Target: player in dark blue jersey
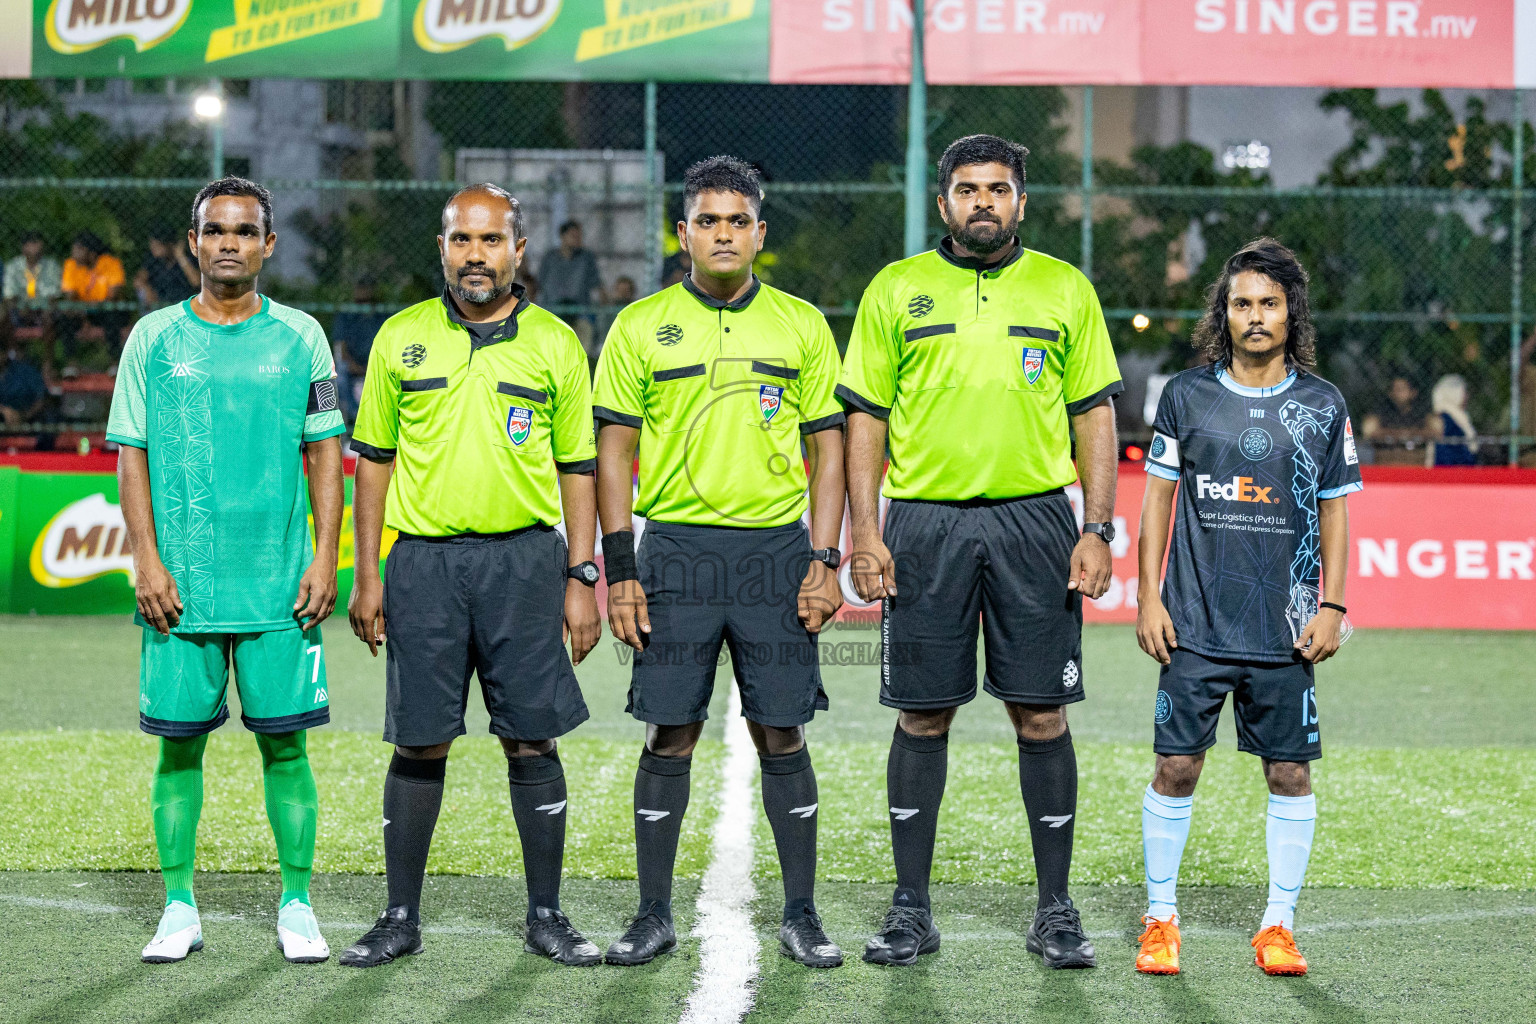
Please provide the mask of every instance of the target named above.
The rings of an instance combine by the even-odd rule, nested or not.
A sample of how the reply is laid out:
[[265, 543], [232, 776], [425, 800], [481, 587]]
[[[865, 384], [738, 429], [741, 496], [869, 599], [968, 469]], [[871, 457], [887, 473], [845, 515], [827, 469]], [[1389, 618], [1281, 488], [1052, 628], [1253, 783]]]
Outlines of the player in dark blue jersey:
[[[1346, 495], [1362, 488], [1351, 425], [1341, 393], [1315, 373], [1315, 338], [1307, 298], [1307, 275], [1292, 252], [1271, 238], [1252, 242], [1228, 260], [1193, 339], [1212, 361], [1174, 376], [1164, 389], [1155, 420], [1140, 533], [1139, 644], [1162, 665], [1155, 705], [1156, 776], [1143, 797], [1143, 837], [1149, 903], [1137, 969], [1147, 974], [1177, 974], [1179, 943], [1175, 894], [1179, 863], [1189, 833], [1193, 794], [1227, 694], [1233, 694], [1239, 749], [1260, 756], [1270, 791], [1266, 830], [1270, 877], [1269, 901], [1254, 944], [1256, 961], [1269, 974], [1304, 974], [1307, 964], [1293, 942], [1293, 917], [1313, 838], [1316, 811], [1308, 764], [1322, 755], [1313, 669], [1337, 650], [1345, 630], [1343, 601], [1348, 554]], [[1158, 592], [1175, 493], [1177, 504], [1167, 576]]]

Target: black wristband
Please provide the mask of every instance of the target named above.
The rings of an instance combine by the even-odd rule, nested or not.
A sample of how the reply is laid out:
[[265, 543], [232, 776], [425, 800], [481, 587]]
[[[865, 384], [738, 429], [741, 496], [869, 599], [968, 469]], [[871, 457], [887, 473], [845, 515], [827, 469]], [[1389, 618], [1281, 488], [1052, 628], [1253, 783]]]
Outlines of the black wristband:
[[605, 579], [609, 586], [625, 581], [638, 579], [633, 531], [625, 530], [608, 533], [601, 538], [604, 560]]
[[1339, 604], [1325, 601], [1320, 603], [1320, 608], [1326, 608], [1334, 610], [1338, 612], [1342, 615], [1347, 613], [1347, 608]]

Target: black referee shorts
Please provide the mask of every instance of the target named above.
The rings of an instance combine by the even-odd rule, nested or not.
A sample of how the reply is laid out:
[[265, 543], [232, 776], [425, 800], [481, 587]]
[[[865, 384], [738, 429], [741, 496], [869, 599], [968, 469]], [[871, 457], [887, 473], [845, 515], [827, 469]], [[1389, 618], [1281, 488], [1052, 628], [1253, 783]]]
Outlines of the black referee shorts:
[[536, 526], [506, 534], [426, 538], [402, 534], [388, 555], [384, 579], [384, 605], [387, 633], [386, 714], [384, 740], [401, 746], [431, 746], [465, 734], [465, 715], [471, 675], [478, 675], [493, 735], [534, 742], [564, 735], [590, 716], [562, 641], [567, 543], [552, 527]]
[[982, 628], [986, 663], [984, 687], [991, 695], [1014, 704], [1061, 705], [1084, 699], [1081, 658], [1082, 596], [1067, 588], [1071, 554], [1079, 536], [1071, 503], [1061, 490], [1005, 501], [936, 502], [891, 500], [882, 538], [894, 557], [898, 594], [883, 601], [881, 704], [905, 710], [940, 710], [970, 702], [977, 694], [977, 633]]
[[820, 680], [816, 636], [808, 632], [798, 618], [799, 588], [809, 566], [811, 549], [807, 530], [801, 522], [766, 528], [717, 527], [652, 521], [647, 524], [637, 551], [637, 567], [652, 629], [645, 650], [634, 658], [627, 710], [638, 719], [656, 725], [682, 725], [707, 720], [722, 643], [729, 649], [746, 719], [763, 725], [784, 729], [805, 724], [829, 705]]

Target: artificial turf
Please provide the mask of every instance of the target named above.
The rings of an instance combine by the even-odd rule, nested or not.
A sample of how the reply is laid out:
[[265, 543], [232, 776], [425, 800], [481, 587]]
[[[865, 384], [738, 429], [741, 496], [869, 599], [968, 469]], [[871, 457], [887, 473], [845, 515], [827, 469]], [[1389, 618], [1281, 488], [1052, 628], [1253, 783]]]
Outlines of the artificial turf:
[[[1014, 748], [1003, 711], [985, 695], [959, 712], [934, 874], [944, 951], [913, 969], [808, 972], [773, 955], [779, 888], [767, 823], [757, 815], [754, 911], [763, 953], [751, 1021], [947, 1022], [1045, 1020], [1238, 1022], [1536, 1020], [1536, 990], [1522, 982], [1536, 935], [1536, 731], [1536, 633], [1360, 632], [1317, 677], [1325, 757], [1314, 770], [1321, 817], [1297, 934], [1314, 967], [1305, 980], [1266, 979], [1252, 966], [1247, 941], [1264, 905], [1263, 786], [1256, 759], [1236, 752], [1229, 718], [1206, 765], [1181, 878], [1186, 973], [1175, 979], [1143, 979], [1129, 969], [1142, 899], [1138, 802], [1151, 768], [1150, 733], [1156, 669], [1123, 626], [1085, 630], [1085, 701], [1070, 710], [1082, 776], [1073, 890], [1101, 952], [1098, 972], [1050, 975], [1021, 950], [1035, 893]], [[685, 937], [678, 954], [642, 970], [564, 971], [520, 953], [521, 878], [501, 756], [478, 708], [453, 753], [427, 890], [428, 956], [375, 972], [291, 968], [275, 954], [271, 932], [277, 887], [254, 743], [233, 723], [210, 742], [197, 886], [209, 947], [184, 965], [155, 969], [136, 962], [162, 901], [146, 804], [155, 741], [136, 732], [138, 630], [117, 619], [0, 617], [0, 934], [14, 955], [0, 962], [0, 1018], [9, 1021], [529, 1020], [654, 1022], [678, 1020], [698, 964], [698, 940]], [[383, 669], [336, 619], [325, 627], [333, 722], [309, 740], [322, 802], [314, 896], [333, 949], [367, 926], [382, 899], [379, 803], [389, 748], [381, 742]], [[823, 669], [832, 707], [807, 729], [821, 787], [819, 903], [833, 937], [854, 952], [877, 925], [891, 886], [883, 771], [894, 714], [877, 703], [877, 668], [867, 664]], [[644, 728], [623, 713], [627, 671], [607, 639], [578, 671], [593, 718], [561, 743], [572, 792], [565, 906], [599, 942], [618, 934], [634, 902], [631, 785]], [[716, 808], [724, 685], [698, 754], [679, 861], [678, 922], [686, 930]], [[869, 644], [868, 629], [830, 630], [822, 643]]]

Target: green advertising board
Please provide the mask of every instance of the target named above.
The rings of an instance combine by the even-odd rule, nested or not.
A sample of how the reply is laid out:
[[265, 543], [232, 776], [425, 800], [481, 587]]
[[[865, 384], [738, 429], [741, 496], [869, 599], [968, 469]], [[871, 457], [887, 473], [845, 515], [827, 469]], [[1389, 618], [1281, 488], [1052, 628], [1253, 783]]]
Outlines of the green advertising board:
[[770, 0], [34, 0], [32, 75], [36, 77], [311, 77], [530, 80], [767, 80]]
[[[102, 473], [35, 473], [0, 466], [0, 600], [0, 611], [18, 614], [132, 614], [135, 607], [132, 554], [119, 505], [115, 475]], [[354, 559], [351, 498], [353, 480], [346, 478], [346, 497], [338, 564], [338, 608], [344, 610], [352, 582]], [[386, 531], [383, 552], [393, 543], [393, 531]]]

